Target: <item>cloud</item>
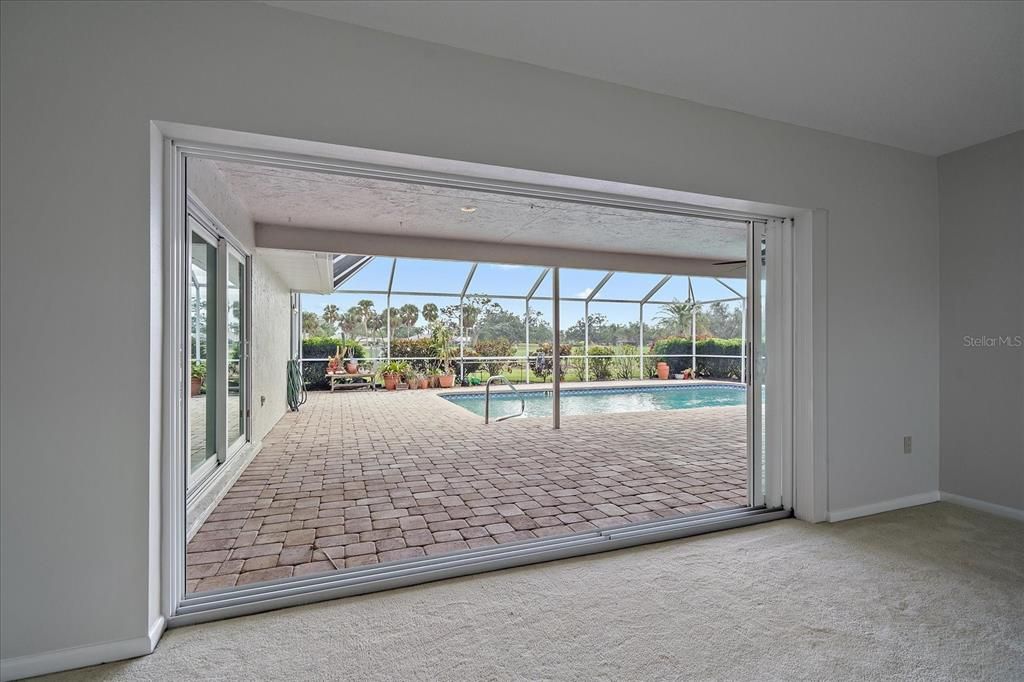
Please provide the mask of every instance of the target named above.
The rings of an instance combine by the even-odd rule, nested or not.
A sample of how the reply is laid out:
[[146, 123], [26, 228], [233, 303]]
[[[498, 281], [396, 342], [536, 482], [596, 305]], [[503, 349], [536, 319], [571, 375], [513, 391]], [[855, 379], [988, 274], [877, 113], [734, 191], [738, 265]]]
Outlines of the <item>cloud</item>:
[[593, 291], [593, 287], [589, 287], [575, 295], [575, 298], [585, 298], [589, 296]]

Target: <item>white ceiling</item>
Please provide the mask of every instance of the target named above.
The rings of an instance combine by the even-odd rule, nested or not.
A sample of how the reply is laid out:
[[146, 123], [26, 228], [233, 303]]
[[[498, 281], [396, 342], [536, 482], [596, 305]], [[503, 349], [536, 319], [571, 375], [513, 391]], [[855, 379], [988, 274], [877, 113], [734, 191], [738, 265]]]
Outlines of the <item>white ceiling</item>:
[[555, 69], [768, 118], [937, 156], [1024, 128], [1024, 2], [651, 2], [393, 1], [324, 2], [296, 0], [269, 4], [398, 34]]
[[[234, 194], [244, 203], [255, 223], [401, 236], [413, 236], [502, 243], [713, 260], [734, 260], [746, 257], [746, 227], [744, 223], [488, 193], [455, 188], [431, 186], [230, 162], [215, 162]], [[462, 207], [476, 207], [473, 213], [462, 212]]]

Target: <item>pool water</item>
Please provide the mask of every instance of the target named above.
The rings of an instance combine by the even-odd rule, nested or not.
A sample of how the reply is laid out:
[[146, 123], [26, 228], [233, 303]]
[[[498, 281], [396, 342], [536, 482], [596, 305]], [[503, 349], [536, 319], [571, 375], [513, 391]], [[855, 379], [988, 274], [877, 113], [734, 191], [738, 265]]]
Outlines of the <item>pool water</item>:
[[[609, 413], [688, 409], [702, 407], [737, 406], [746, 405], [746, 389], [745, 385], [697, 384], [679, 386], [577, 389], [563, 388], [561, 392], [561, 412], [563, 416]], [[542, 390], [519, 388], [519, 394], [523, 397], [526, 408], [524, 417], [537, 417], [550, 416], [552, 412], [551, 390]], [[520, 408], [518, 397], [506, 389], [491, 394], [491, 419], [518, 413]], [[484, 413], [484, 393], [449, 393], [442, 396], [454, 404], [482, 417]]]

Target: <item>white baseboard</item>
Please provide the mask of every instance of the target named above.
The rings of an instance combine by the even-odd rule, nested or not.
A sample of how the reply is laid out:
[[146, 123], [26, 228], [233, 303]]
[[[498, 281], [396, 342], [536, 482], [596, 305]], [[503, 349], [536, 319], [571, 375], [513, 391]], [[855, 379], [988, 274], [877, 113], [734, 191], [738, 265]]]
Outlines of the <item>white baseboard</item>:
[[941, 494], [937, 491], [927, 492], [857, 507], [829, 511], [828, 522], [835, 522], [892, 511], [899, 509], [931, 503], [939, 501]]
[[996, 504], [981, 500], [942, 491], [940, 494], [940, 499], [947, 502], [974, 509], [990, 513], [994, 515], [1000, 516], [1017, 520], [1024, 521], [1024, 510]]
[[148, 634], [130, 639], [69, 648], [33, 655], [9, 658], [0, 660], [0, 678], [3, 682], [68, 670], [152, 654], [167, 624], [162, 615], [152, 626]]

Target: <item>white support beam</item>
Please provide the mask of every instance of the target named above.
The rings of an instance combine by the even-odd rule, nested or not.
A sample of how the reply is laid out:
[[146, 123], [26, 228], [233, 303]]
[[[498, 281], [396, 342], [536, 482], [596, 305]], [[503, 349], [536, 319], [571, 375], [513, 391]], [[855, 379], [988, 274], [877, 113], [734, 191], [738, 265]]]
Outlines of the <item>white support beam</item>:
[[672, 275], [665, 275], [640, 301], [641, 304], [647, 304], [653, 297], [659, 291], [672, 279]]
[[397, 265], [397, 258], [393, 258], [390, 271], [386, 299], [385, 317], [386, 319], [386, 353], [387, 361], [391, 362], [391, 345], [392, 341], [391, 314], [391, 300], [393, 284]]
[[714, 265], [715, 259], [707, 259], [633, 253], [610, 253], [567, 248], [410, 236], [399, 239], [389, 235], [298, 226], [258, 223], [256, 227], [256, 247], [332, 253], [354, 253], [440, 260], [475, 262], [481, 253], [487, 253], [489, 262], [526, 265], [625, 272], [704, 276], [723, 276], [728, 268]]
[[560, 347], [561, 343], [560, 320], [560, 282], [559, 267], [552, 268], [552, 289], [553, 307], [552, 311], [553, 327], [553, 362], [552, 425], [554, 429], [560, 429]]

